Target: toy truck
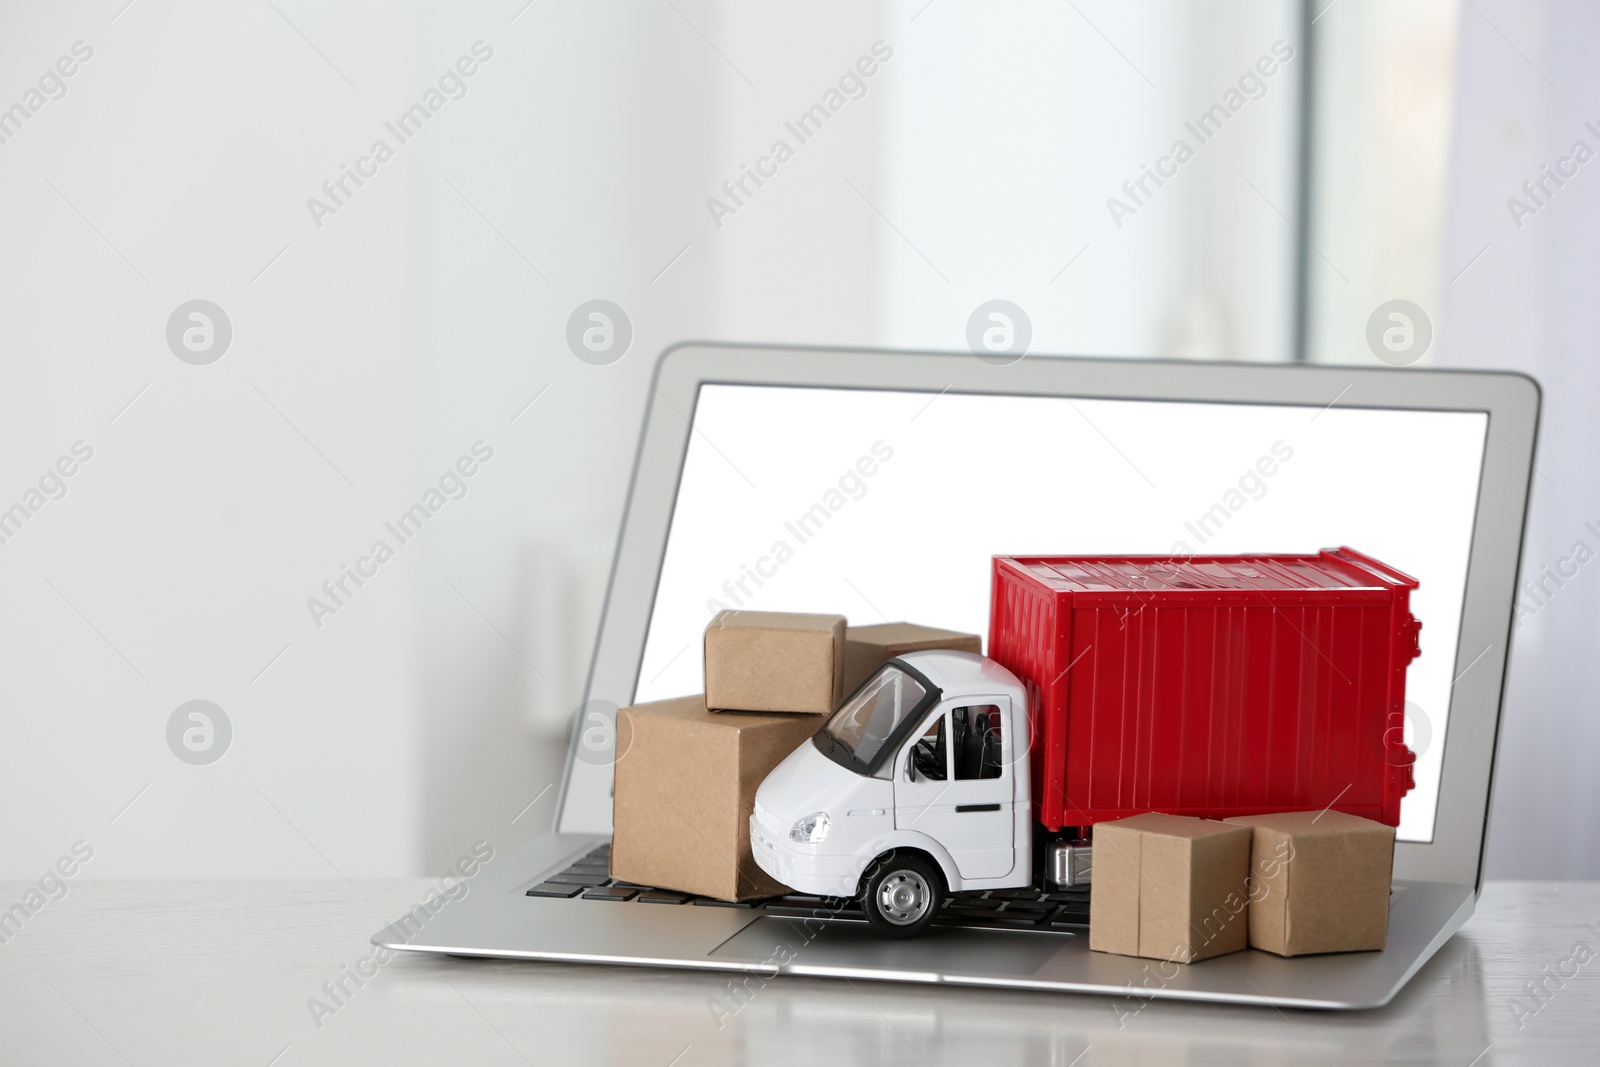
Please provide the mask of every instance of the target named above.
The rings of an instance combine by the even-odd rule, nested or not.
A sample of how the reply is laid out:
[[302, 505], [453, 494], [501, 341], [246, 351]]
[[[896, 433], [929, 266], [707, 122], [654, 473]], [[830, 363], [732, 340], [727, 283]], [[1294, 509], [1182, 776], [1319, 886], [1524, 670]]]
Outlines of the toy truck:
[[860, 686], [811, 738], [775, 768], [758, 789], [749, 830], [754, 858], [770, 876], [802, 893], [858, 899], [870, 925], [892, 937], [915, 936], [933, 922], [948, 895], [976, 891], [1087, 884], [1093, 824], [1151, 811], [1210, 818], [1330, 808], [1396, 826], [1414, 758], [1402, 741], [1406, 665], [1419, 653], [1419, 623], [1408, 610], [1416, 580], [1349, 547], [1314, 554], [1237, 557], [995, 557], [988, 654], [918, 651], [888, 661]]

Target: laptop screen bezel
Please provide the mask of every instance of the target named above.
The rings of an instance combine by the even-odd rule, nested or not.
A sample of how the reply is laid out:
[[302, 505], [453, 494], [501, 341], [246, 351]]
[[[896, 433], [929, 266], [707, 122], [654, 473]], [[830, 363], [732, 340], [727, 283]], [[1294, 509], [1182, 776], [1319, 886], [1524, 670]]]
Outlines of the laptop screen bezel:
[[[1488, 807], [1512, 630], [1512, 611], [1531, 482], [1540, 398], [1535, 381], [1519, 373], [1295, 364], [1253, 364], [1031, 356], [1002, 367], [966, 354], [684, 342], [665, 351], [655, 368], [585, 695], [588, 708], [628, 704], [635, 690], [700, 387], [706, 384], [870, 389], [1109, 399], [1480, 412], [1489, 417], [1467, 574], [1432, 843], [1400, 842], [1396, 848], [1395, 877], [1481, 886], [1484, 845], [1491, 825]], [[576, 716], [554, 826], [561, 832], [610, 833], [612, 767], [579, 748], [584, 723]]]

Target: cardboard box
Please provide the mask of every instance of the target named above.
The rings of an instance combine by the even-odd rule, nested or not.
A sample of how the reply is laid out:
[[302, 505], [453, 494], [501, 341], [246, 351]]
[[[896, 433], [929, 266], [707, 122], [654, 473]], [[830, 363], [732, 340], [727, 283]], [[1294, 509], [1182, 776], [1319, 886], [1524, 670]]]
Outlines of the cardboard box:
[[1246, 948], [1249, 905], [1247, 883], [1252, 837], [1249, 828], [1216, 821], [1151, 813], [1094, 825], [1089, 948], [1099, 951], [1188, 963]]
[[1250, 887], [1249, 943], [1251, 947], [1284, 956], [1347, 951], [1382, 950], [1386, 944], [1395, 831], [1385, 824], [1330, 810], [1240, 817], [1225, 821], [1253, 829]]
[[848, 627], [846, 635], [843, 695], [848, 696], [880, 666], [889, 659], [914, 651], [946, 650], [982, 653], [981, 636], [915, 624], [901, 622]]
[[612, 878], [731, 901], [767, 897], [787, 891], [757, 867], [751, 852], [748, 823], [758, 786], [770, 771], [818, 729], [820, 722], [808, 716], [709, 711], [701, 695], [624, 708], [617, 715], [613, 834], [610, 867]]
[[842, 702], [845, 624], [844, 616], [724, 610], [717, 614], [705, 631], [704, 650], [706, 698], [709, 707], [718, 710], [829, 714]]

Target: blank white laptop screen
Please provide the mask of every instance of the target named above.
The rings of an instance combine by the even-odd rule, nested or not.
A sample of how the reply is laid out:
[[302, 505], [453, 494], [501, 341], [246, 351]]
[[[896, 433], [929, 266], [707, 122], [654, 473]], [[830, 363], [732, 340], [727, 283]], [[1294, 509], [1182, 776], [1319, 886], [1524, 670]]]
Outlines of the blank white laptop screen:
[[998, 554], [1217, 554], [1303, 552], [1347, 544], [1419, 579], [1411, 610], [1422, 622], [1422, 654], [1408, 669], [1406, 743], [1417, 753], [1416, 788], [1403, 799], [1399, 838], [1410, 842], [1431, 840], [1487, 420], [1482, 413], [1041, 397], [707, 384], [700, 389], [634, 699], [644, 701], [702, 692], [701, 634], [721, 607], [846, 614], [852, 624], [909, 621], [987, 635], [991, 556]]

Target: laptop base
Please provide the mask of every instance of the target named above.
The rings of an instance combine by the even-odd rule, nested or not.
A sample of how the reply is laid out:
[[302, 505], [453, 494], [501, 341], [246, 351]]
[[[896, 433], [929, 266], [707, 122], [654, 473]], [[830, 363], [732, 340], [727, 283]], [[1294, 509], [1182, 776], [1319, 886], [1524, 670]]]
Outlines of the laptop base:
[[467, 895], [431, 914], [421, 908], [372, 936], [373, 943], [401, 951], [484, 957], [684, 968], [756, 974], [762, 978], [796, 975], [909, 982], [1326, 1009], [1361, 1009], [1385, 1005], [1471, 915], [1476, 898], [1469, 887], [1422, 881], [1397, 881], [1392, 895], [1388, 944], [1386, 950], [1287, 959], [1251, 950], [1187, 965], [1089, 951], [1086, 930], [1043, 927], [1008, 929], [942, 925], [914, 940], [890, 940], [875, 934], [849, 912], [823, 906], [807, 916], [790, 906], [739, 908], [653, 905], [637, 897], [620, 900], [528, 896], [525, 892], [605, 843], [604, 836], [551, 834], [530, 842], [489, 866], [470, 883]]

